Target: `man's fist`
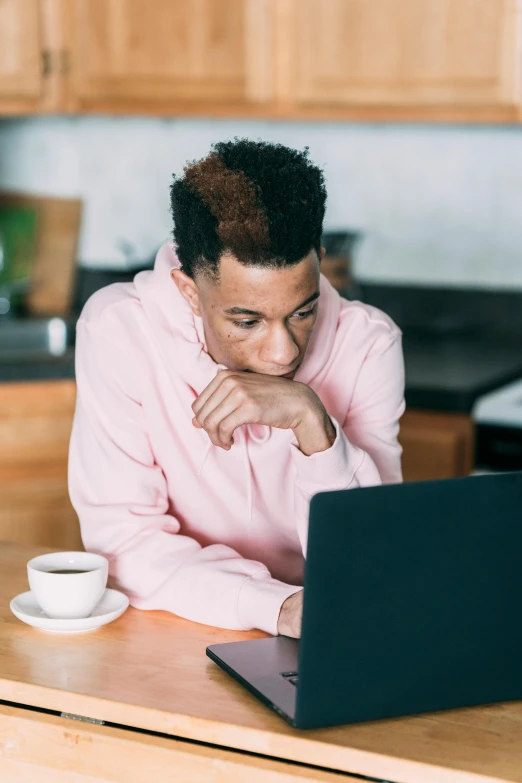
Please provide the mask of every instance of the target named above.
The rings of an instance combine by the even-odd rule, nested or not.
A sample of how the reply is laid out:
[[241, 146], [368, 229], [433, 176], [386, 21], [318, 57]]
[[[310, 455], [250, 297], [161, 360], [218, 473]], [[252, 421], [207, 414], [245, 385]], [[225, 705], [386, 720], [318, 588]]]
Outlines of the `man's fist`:
[[245, 424], [260, 424], [281, 429], [292, 429], [302, 452], [308, 456], [328, 448], [335, 442], [335, 429], [321, 401], [315, 392], [305, 384], [280, 377], [253, 373], [221, 370], [193, 403], [192, 408], [194, 415], [192, 422], [195, 427], [204, 429], [214, 445], [229, 451], [233, 443], [233, 434], [236, 428]]
[[278, 623], [278, 634], [294, 638], [300, 638], [301, 634], [303, 598], [303, 590], [300, 591], [289, 597], [283, 604], [280, 613]]

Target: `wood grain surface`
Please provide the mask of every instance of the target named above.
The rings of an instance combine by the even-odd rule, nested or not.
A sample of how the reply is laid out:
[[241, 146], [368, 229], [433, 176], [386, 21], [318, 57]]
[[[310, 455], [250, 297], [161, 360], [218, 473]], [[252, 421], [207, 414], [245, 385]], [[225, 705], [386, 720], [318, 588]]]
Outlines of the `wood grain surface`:
[[0, 699], [151, 730], [197, 741], [356, 774], [405, 783], [479, 783], [505, 781], [522, 782], [522, 703], [514, 702], [307, 732], [293, 730], [205, 657], [207, 644], [260, 637], [260, 633], [230, 632], [191, 623], [166, 613], [129, 610], [119, 620], [93, 633], [67, 636], [40, 632], [21, 623], [9, 611], [9, 600], [27, 587], [25, 561], [45, 550], [0, 544]]
[[11, 206], [23, 206], [35, 209], [38, 216], [37, 243], [35, 259], [31, 275], [31, 287], [27, 295], [27, 306], [30, 314], [36, 316], [68, 316], [71, 311], [76, 263], [76, 256], [81, 216], [82, 202], [78, 199], [52, 198], [48, 197], [2, 192], [0, 196], [0, 204]]
[[78, 519], [69, 498], [67, 479], [68, 450], [76, 397], [76, 386], [74, 380], [65, 379], [0, 384], [0, 541], [29, 545], [38, 545], [77, 550], [83, 548]]
[[194, 744], [174, 739], [147, 735], [111, 727], [85, 724], [72, 719], [0, 705], [0, 778], [3, 783], [127, 783], [142, 783], [145, 779], [160, 783], [280, 783], [340, 783], [361, 780], [350, 776], [316, 769], [287, 762], [261, 758], [247, 754]]

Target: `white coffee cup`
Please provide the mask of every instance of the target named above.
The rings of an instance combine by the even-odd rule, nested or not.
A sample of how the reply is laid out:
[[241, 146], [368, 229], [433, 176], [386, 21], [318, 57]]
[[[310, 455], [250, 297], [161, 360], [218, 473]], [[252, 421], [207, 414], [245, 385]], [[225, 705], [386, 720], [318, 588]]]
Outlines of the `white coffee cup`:
[[83, 552], [57, 552], [36, 557], [28, 561], [27, 568], [29, 585], [41, 609], [51, 618], [67, 619], [88, 617], [104, 595], [108, 577], [108, 560], [100, 555]]

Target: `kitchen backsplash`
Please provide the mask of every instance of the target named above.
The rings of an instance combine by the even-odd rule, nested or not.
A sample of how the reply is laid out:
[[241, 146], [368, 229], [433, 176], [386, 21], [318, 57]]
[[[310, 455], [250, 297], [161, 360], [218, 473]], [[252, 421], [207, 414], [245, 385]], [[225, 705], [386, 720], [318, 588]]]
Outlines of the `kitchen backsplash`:
[[117, 266], [142, 262], [169, 236], [168, 190], [172, 172], [180, 172], [185, 162], [205, 155], [213, 141], [241, 136], [274, 140], [299, 148], [309, 145], [311, 158], [325, 169], [329, 195], [326, 228], [358, 228], [367, 234], [357, 251], [355, 272], [362, 281], [522, 289], [522, 128], [512, 127], [308, 123], [100, 117], [37, 117], [0, 120], [0, 188], [60, 196], [80, 196], [85, 204], [79, 250], [80, 264], [89, 267]]

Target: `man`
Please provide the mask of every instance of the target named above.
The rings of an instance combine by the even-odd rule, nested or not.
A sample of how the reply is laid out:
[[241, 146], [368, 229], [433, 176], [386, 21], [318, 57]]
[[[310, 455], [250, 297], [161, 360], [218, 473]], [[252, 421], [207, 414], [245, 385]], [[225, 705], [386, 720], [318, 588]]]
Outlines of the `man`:
[[398, 423], [404, 409], [401, 335], [395, 324], [374, 308], [342, 299], [320, 273], [321, 237], [326, 195], [322, 172], [303, 153], [270, 143], [240, 140], [216, 144], [207, 158], [187, 166], [171, 190], [175, 247], [168, 243], [158, 253], [154, 270], [138, 274], [132, 284], [115, 284], [96, 293], [86, 305], [77, 326], [77, 406], [71, 442], [69, 478], [71, 498], [79, 516], [85, 549], [106, 555], [113, 579], [138, 608], [167, 610], [198, 622], [235, 629], [257, 629], [296, 637], [300, 635], [303, 575], [309, 500], [315, 492], [401, 481]]

